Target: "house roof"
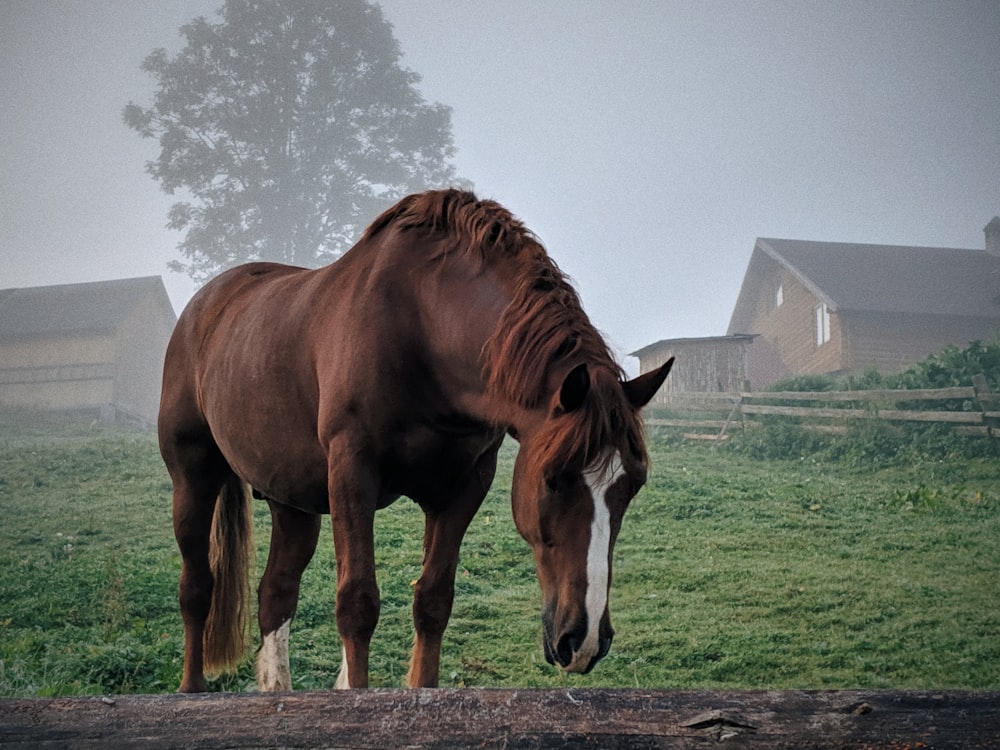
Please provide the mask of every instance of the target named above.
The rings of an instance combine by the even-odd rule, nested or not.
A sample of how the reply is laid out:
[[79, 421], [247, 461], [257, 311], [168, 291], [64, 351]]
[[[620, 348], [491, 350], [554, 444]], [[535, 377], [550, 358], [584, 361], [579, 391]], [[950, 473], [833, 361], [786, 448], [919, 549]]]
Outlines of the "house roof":
[[115, 331], [134, 307], [144, 300], [159, 297], [170, 315], [174, 315], [161, 278], [156, 276], [50, 286], [4, 289], [0, 291], [0, 339], [8, 340], [58, 335], [77, 335]]
[[689, 345], [709, 345], [739, 343], [749, 343], [755, 338], [757, 334], [734, 334], [734, 335], [703, 337], [693, 337], [666, 339], [655, 342], [627, 355], [642, 358], [651, 353], [664, 348], [682, 347]]
[[730, 333], [747, 331], [768, 263], [778, 263], [833, 311], [922, 314], [999, 319], [1000, 262], [982, 250], [861, 244], [758, 238], [729, 326]]

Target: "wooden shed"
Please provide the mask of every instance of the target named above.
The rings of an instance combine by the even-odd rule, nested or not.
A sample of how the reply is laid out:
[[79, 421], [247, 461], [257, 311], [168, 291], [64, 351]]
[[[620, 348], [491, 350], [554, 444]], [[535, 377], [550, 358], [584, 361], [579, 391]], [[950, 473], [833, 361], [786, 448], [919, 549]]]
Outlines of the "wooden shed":
[[748, 364], [755, 389], [786, 376], [813, 373], [833, 374], [856, 373], [871, 368], [884, 372], [896, 372], [950, 345], [965, 346], [972, 340], [987, 340], [1000, 333], [1000, 257], [991, 251], [989, 230], [996, 220], [987, 226], [987, 250], [856, 244], [757, 238], [728, 329], [729, 334], [757, 333]]
[[696, 392], [700, 393], [713, 392], [733, 393], [740, 391], [749, 377], [748, 366], [748, 350], [755, 337], [751, 335], [738, 334], [729, 336], [666, 339], [647, 346], [630, 354], [639, 359], [641, 372], [647, 372], [665, 363], [671, 356], [675, 357], [675, 362], [667, 379], [654, 398], [652, 404], [668, 404], [675, 393]]
[[177, 318], [160, 276], [63, 285], [0, 290], [0, 409], [33, 412], [91, 414], [105, 421], [124, 420], [155, 424], [159, 400], [163, 357]]

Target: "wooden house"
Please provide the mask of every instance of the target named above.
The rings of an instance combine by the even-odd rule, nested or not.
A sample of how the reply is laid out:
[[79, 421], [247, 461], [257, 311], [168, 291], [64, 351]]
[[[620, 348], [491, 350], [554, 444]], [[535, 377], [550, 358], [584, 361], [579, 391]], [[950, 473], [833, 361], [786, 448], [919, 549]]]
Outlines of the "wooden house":
[[123, 420], [155, 423], [159, 399], [163, 359], [167, 343], [177, 319], [160, 277], [146, 277], [110, 281], [0, 290], [0, 409], [33, 412], [93, 414], [106, 421]]
[[1000, 253], [978, 250], [820, 242], [759, 238], [755, 245], [728, 328], [729, 334], [756, 333], [749, 355], [752, 385], [757, 389], [786, 376], [812, 373], [835, 374], [858, 373], [873, 367], [882, 372], [896, 372], [950, 345], [965, 346], [972, 340], [986, 340], [1000, 333]]

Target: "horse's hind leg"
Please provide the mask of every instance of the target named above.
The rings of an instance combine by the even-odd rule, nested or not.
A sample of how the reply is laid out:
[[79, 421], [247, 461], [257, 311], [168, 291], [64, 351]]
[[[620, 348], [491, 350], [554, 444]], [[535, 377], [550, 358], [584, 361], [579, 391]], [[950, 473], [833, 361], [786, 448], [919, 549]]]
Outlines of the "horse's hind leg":
[[173, 483], [173, 521], [175, 537], [182, 557], [182, 566], [179, 589], [179, 601], [185, 633], [184, 664], [180, 692], [204, 692], [207, 688], [204, 673], [204, 633], [211, 606], [214, 581], [209, 557], [212, 520], [219, 492], [229, 469], [214, 445], [167, 444], [162, 449]]
[[272, 523], [271, 539], [268, 563], [259, 588], [259, 607], [258, 614], [262, 643], [257, 659], [256, 674], [259, 689], [263, 691], [291, 690], [291, 682], [288, 651], [289, 626], [297, 607], [301, 578], [316, 549], [321, 523], [321, 516], [300, 511], [269, 500]]

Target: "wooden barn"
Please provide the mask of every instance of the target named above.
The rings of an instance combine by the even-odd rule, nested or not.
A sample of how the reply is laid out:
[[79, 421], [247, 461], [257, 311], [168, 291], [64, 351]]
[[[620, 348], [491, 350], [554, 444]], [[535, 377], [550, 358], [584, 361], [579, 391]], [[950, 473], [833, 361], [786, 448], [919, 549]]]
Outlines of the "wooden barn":
[[1000, 333], [1000, 253], [975, 250], [817, 242], [758, 238], [729, 325], [729, 334], [752, 333], [757, 335], [749, 354], [755, 389], [786, 376], [812, 373], [843, 374], [874, 368], [882, 372], [896, 372], [950, 345], [965, 346], [972, 340], [986, 340]]
[[0, 410], [94, 415], [105, 421], [135, 421], [154, 424], [158, 407], [164, 352], [177, 318], [160, 277], [146, 277], [110, 281], [0, 290]]
[[899, 371], [950, 345], [963, 347], [975, 340], [986, 341], [1000, 335], [1000, 217], [994, 217], [985, 228], [985, 249], [959, 249], [824, 242], [757, 238], [725, 337], [665, 340], [636, 351], [642, 373], [654, 368], [673, 353], [678, 359], [659, 398], [662, 403], [671, 392], [737, 390], [745, 382], [758, 391], [778, 380], [795, 375], [860, 373], [870, 368], [886, 373]]
[[675, 362], [667, 379], [654, 398], [652, 404], [668, 404], [675, 393], [698, 392], [718, 392], [731, 393], [740, 391], [750, 377], [748, 353], [754, 339], [753, 335], [738, 334], [730, 336], [666, 339], [647, 346], [629, 355], [639, 358], [640, 372], [647, 372], [660, 366], [673, 355]]

